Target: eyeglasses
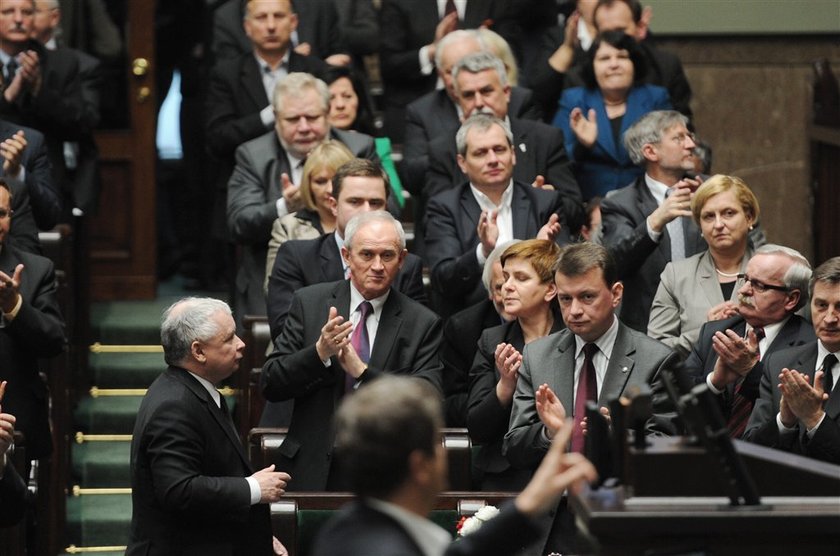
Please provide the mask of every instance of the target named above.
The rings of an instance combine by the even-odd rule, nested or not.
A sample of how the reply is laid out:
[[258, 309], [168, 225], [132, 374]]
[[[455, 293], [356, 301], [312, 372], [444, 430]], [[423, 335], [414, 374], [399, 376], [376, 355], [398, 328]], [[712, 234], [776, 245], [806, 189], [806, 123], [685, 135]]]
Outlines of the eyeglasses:
[[745, 274], [738, 274], [737, 278], [739, 285], [743, 285], [747, 282], [749, 282], [754, 290], [759, 293], [763, 293], [769, 290], [773, 290], [785, 292], [791, 291], [789, 287], [778, 285], [767, 284], [752, 278]]
[[696, 135], [691, 132], [686, 133], [681, 133], [673, 137], [669, 138], [669, 140], [677, 144], [682, 145], [686, 144], [687, 141], [690, 140], [695, 143], [696, 139]]
[[14, 211], [10, 210], [0, 209], [0, 220], [2, 220], [8, 217], [11, 217]]

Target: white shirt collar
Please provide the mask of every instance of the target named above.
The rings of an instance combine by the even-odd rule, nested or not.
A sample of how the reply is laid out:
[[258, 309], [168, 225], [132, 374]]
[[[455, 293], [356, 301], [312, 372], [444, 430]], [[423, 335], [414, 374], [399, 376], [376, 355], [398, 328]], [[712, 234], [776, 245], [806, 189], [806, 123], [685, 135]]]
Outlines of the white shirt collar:
[[350, 313], [355, 312], [363, 301], [367, 301], [372, 305], [373, 311], [373, 315], [377, 320], [381, 314], [382, 308], [390, 293], [390, 288], [383, 295], [376, 298], [366, 300], [350, 279]]
[[[618, 327], [619, 323], [618, 318], [614, 316], [613, 323], [603, 335], [592, 343], [597, 345], [601, 353], [603, 353], [608, 360], [611, 356], [612, 352], [617, 336]], [[588, 343], [579, 336], [575, 335], [576, 348], [575, 355], [576, 360], [580, 355], [584, 345]]]
[[[789, 319], [791, 315], [789, 315], [781, 321], [763, 326], [764, 333], [765, 335], [763, 339], [759, 341], [760, 357], [762, 360], [769, 347], [773, 342]], [[749, 332], [753, 327], [747, 323], [745, 330], [745, 332]]]
[[56, 50], [57, 48], [57, 42], [55, 37], [53, 35], [53, 37], [49, 39], [45, 44], [44, 42], [44, 47], [48, 50]]
[[288, 67], [290, 56], [291, 49], [291, 45], [287, 49], [284, 55], [281, 59], [279, 65], [274, 69], [271, 68], [267, 62], [263, 59], [254, 51], [254, 56], [259, 66], [261, 75], [267, 72], [274, 72], [284, 68]]
[[511, 207], [513, 188], [513, 181], [512, 179], [502, 194], [499, 205], [496, 205], [487, 195], [482, 192], [471, 183], [470, 182], [470, 187], [476, 201], [481, 209], [482, 210], [498, 210]]
[[187, 371], [206, 389], [215, 403], [217, 407], [221, 407], [220, 398], [220, 394], [213, 384], [204, 378], [192, 372]]
[[659, 206], [664, 202], [664, 200], [666, 195], [670, 187], [660, 181], [653, 179], [647, 172], [645, 175], [645, 181], [650, 191]]
[[[824, 358], [829, 354], [832, 353], [838, 358], [838, 361], [840, 361], [840, 351], [836, 352], [830, 352], [819, 339], [817, 343], [818, 351], [816, 365], [816, 370], [819, 370], [822, 366]], [[837, 374], [837, 370], [840, 363], [837, 363], [832, 370], [832, 373], [835, 377]]]
[[397, 505], [379, 499], [367, 498], [366, 503], [374, 509], [394, 519], [416, 543], [420, 548], [425, 556], [442, 556], [446, 549], [452, 542], [449, 533], [433, 522], [408, 511]]

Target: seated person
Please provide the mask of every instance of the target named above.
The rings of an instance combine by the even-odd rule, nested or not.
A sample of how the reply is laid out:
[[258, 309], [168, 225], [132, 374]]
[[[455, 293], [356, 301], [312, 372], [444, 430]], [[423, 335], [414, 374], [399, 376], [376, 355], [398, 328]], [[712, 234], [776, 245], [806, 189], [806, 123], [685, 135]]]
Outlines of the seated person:
[[10, 450], [14, 442], [14, 432], [15, 416], [2, 412], [2, 398], [7, 383], [3, 380], [0, 384], [0, 528], [11, 526], [21, 520], [27, 507], [26, 503], [27, 487], [12, 463]]

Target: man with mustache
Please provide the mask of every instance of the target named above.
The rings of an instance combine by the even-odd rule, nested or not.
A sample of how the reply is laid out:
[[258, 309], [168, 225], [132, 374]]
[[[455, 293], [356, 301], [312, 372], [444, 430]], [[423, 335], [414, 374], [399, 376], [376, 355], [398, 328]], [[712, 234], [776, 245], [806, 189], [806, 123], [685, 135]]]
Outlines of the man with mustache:
[[763, 368], [763, 361], [772, 353], [811, 342], [815, 339], [811, 325], [795, 313], [807, 303], [807, 285], [811, 275], [810, 264], [799, 252], [783, 246], [768, 244], [758, 249], [747, 265], [746, 272], [739, 281], [739, 303], [736, 308], [738, 315], [730, 318], [706, 323], [701, 330], [699, 338], [686, 362], [686, 367], [696, 382], [705, 382], [719, 398], [722, 411], [728, 423], [732, 438], [740, 438], [743, 434], [756, 399]]
[[840, 354], [840, 257], [835, 257], [825, 262], [815, 270], [809, 282], [811, 317], [817, 341], [769, 355], [765, 360], [759, 388], [759, 396], [746, 429], [745, 440], [840, 465], [840, 389], [835, 387], [840, 378], [840, 366], [837, 359]]

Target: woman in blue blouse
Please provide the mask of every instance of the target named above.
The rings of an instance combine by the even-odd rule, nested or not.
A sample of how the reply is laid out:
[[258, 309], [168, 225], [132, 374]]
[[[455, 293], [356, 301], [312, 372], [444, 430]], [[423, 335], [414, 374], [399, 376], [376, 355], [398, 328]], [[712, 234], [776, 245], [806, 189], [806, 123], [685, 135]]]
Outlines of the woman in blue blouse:
[[643, 169], [633, 164], [623, 144], [623, 133], [643, 115], [651, 111], [672, 108], [667, 91], [662, 87], [642, 83], [646, 69], [641, 52], [634, 38], [619, 31], [609, 31], [601, 34], [593, 43], [589, 51], [589, 59], [582, 69], [581, 76], [586, 86], [567, 89], [561, 97], [554, 124], [564, 130], [566, 151], [574, 162], [576, 176], [585, 201], [595, 196], [604, 196], [607, 192], [627, 185], [643, 173]]

